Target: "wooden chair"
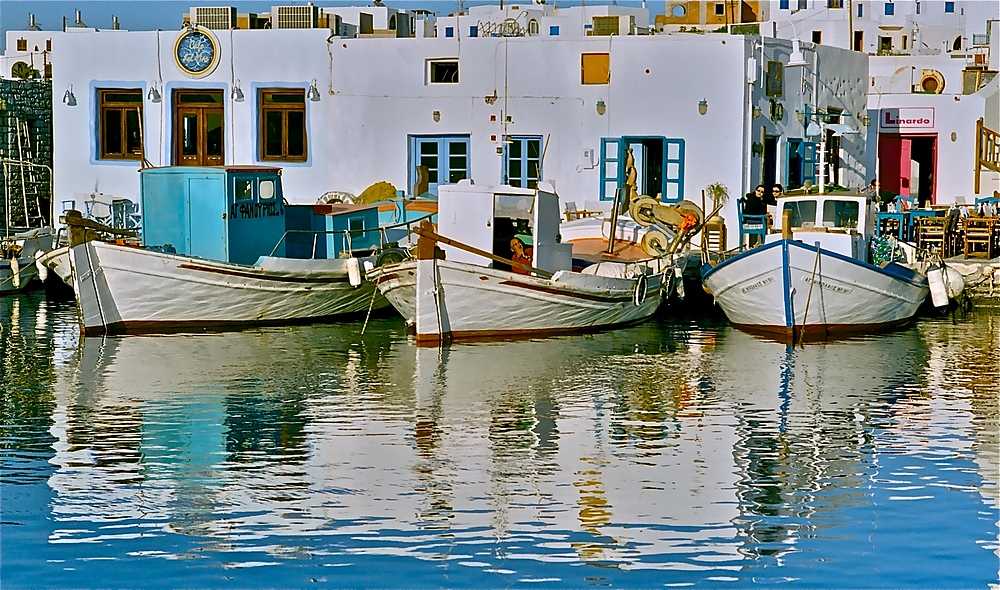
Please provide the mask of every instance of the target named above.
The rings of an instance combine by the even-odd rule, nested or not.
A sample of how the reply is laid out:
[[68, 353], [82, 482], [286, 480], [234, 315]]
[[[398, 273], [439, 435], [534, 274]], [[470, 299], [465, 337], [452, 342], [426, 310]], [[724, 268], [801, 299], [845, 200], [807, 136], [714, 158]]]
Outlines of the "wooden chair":
[[717, 217], [709, 220], [703, 227], [703, 247], [706, 252], [722, 253], [726, 251], [726, 244], [727, 236], [725, 223], [723, 219]]
[[962, 220], [964, 239], [964, 258], [983, 257], [989, 259], [993, 258], [994, 242], [994, 233], [998, 217], [967, 217]]
[[947, 217], [918, 217], [916, 221], [915, 233], [917, 247], [922, 250], [945, 257], [945, 238]]

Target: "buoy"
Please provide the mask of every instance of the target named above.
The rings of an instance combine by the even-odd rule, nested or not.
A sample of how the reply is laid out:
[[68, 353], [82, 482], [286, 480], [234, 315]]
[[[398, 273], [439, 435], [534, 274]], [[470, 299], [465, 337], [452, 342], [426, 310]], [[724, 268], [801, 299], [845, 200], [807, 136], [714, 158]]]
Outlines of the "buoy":
[[39, 280], [43, 282], [47, 281], [48, 272], [48, 268], [41, 260], [45, 253], [43, 250], [39, 250], [35, 252], [35, 264], [38, 274]]
[[362, 279], [359, 260], [353, 257], [347, 260], [347, 266], [349, 282], [352, 287], [357, 287], [362, 283]]
[[18, 260], [15, 255], [15, 257], [10, 259], [10, 264], [12, 275], [12, 284], [15, 289], [19, 289], [21, 284], [19, 273], [20, 269]]
[[945, 270], [943, 266], [939, 266], [928, 270], [927, 276], [932, 302], [935, 307], [943, 307], [947, 306], [949, 301], [948, 292], [945, 282]]
[[965, 285], [964, 278], [960, 271], [952, 267], [945, 265], [945, 279], [948, 297], [951, 299], [957, 299], [958, 297], [964, 290]]

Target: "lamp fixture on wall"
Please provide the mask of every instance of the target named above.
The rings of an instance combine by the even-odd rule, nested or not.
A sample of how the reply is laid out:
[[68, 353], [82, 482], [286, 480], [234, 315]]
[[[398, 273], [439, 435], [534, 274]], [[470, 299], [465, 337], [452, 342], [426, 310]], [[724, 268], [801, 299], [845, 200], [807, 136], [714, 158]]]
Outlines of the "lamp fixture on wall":
[[708, 104], [707, 99], [703, 99], [698, 102], [698, 112], [702, 115], [706, 115], [708, 110]]
[[439, 122], [441, 117], [441, 114], [439, 110], [434, 110], [432, 113], [432, 117], [435, 122]]
[[603, 116], [606, 111], [606, 104], [603, 99], [599, 99], [596, 104], [596, 110], [599, 115]]
[[73, 87], [71, 83], [65, 92], [63, 97], [62, 102], [68, 106], [77, 106], [77, 101], [73, 92]]
[[314, 78], [311, 82], [310, 86], [307, 93], [307, 96], [310, 101], [316, 102], [320, 100], [320, 95], [316, 85], [318, 81]]
[[789, 60], [785, 67], [799, 67], [808, 65], [808, 63], [805, 59], [800, 46], [801, 41], [797, 38], [791, 39], [792, 45], [792, 50], [789, 56]]
[[760, 117], [762, 113], [761, 108], [758, 106], [754, 106], [752, 109], [752, 114], [753, 118], [760, 118]]
[[244, 102], [244, 95], [240, 87], [240, 80], [236, 78], [231, 94], [231, 99], [236, 102]]
[[149, 90], [147, 94], [147, 99], [154, 103], [159, 103], [161, 100], [161, 95], [157, 88], [155, 81], [152, 81]]
[[859, 117], [859, 120], [863, 126], [869, 126], [871, 122], [871, 117], [867, 115], [863, 115]]

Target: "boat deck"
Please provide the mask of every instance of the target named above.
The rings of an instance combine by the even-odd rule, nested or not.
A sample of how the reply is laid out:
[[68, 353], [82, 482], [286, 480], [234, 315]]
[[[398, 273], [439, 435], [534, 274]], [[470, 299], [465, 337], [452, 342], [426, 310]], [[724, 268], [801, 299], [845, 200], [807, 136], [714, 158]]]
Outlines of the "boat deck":
[[642, 249], [640, 244], [627, 240], [615, 240], [611, 254], [606, 252], [608, 244], [606, 239], [590, 238], [572, 240], [572, 252], [573, 258], [595, 263], [608, 260], [625, 261], [646, 260], [651, 257]]

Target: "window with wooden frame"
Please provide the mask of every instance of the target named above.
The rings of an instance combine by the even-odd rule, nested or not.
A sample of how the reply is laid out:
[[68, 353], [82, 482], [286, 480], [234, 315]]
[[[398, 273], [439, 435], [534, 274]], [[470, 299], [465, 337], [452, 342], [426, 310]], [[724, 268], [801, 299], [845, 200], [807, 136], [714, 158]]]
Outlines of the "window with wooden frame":
[[585, 85], [600, 84], [609, 84], [610, 80], [610, 53], [583, 53], [581, 56], [581, 83]]
[[260, 91], [260, 159], [264, 161], [307, 161], [307, 137], [305, 119], [305, 91], [301, 89], [265, 89]]
[[27, 39], [23, 38], [19, 38], [16, 42], [17, 51], [23, 52], [27, 51]]
[[98, 91], [99, 101], [99, 142], [100, 159], [143, 160], [142, 132], [142, 115], [143, 95], [141, 89], [103, 89]]

